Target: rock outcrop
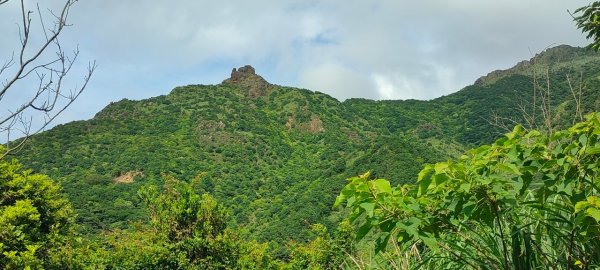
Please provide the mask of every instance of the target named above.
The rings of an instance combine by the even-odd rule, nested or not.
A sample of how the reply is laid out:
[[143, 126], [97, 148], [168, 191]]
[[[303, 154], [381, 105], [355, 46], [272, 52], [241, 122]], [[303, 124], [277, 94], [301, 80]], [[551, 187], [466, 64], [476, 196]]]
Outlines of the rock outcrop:
[[266, 95], [267, 89], [271, 84], [267, 82], [264, 78], [256, 74], [255, 70], [251, 65], [246, 65], [237, 69], [233, 68], [230, 78], [223, 81], [224, 84], [234, 84], [240, 86], [240, 88], [247, 89], [248, 91], [248, 97], [254, 99]]
[[256, 75], [255, 70], [252, 66], [248, 65], [243, 66], [237, 69], [235, 68], [234, 67], [231, 73], [230, 81], [233, 82], [239, 82], [251, 77], [255, 76], [259, 77], [261, 76]]

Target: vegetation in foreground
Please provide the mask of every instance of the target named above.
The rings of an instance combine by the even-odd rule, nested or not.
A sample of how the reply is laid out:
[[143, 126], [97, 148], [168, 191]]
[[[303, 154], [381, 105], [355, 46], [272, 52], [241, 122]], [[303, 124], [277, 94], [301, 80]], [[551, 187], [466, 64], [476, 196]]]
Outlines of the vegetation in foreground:
[[427, 165], [419, 174], [417, 183], [393, 187], [384, 179], [369, 180], [369, 174], [349, 179], [350, 183], [344, 188], [335, 204], [345, 203], [350, 210], [349, 219], [360, 224], [357, 236], [358, 240], [370, 233], [376, 238], [375, 252], [391, 252], [387, 246], [391, 243], [403, 253], [412, 251], [413, 255], [405, 261], [410, 268], [429, 269], [598, 269], [600, 265], [600, 199], [599, 195], [600, 157], [600, 113], [587, 115], [585, 121], [565, 130], [546, 135], [535, 130], [527, 131], [516, 125], [514, 131], [490, 145], [485, 145], [469, 151], [458, 160]]
[[[594, 269], [600, 266], [600, 202], [598, 183], [600, 168], [600, 113], [587, 115], [585, 121], [565, 130], [546, 135], [534, 130], [526, 131], [519, 126], [496, 142], [469, 151], [459, 159], [425, 166], [419, 174], [417, 183], [392, 187], [388, 180], [381, 179], [369, 180], [369, 173], [352, 179], [337, 198], [336, 206], [345, 202], [349, 210], [349, 221], [361, 225], [355, 234], [349, 222], [342, 222], [332, 237], [322, 225], [313, 225], [314, 239], [306, 244], [289, 242], [290, 253], [284, 258], [275, 257], [266, 244], [242, 240], [234, 230], [227, 229], [227, 211], [208, 194], [198, 194], [192, 184], [167, 177], [162, 191], [151, 185], [138, 192], [149, 212], [149, 225], [139, 224], [128, 230], [114, 230], [92, 239], [81, 239], [71, 229], [74, 216], [67, 202], [58, 192], [58, 187], [42, 175], [31, 174], [15, 161], [0, 161], [2, 168], [2, 198], [0, 206], [1, 248], [0, 262], [7, 269], [201, 269], [337, 269], [342, 268], [439, 269]], [[365, 237], [374, 239], [376, 256], [369, 259], [361, 257], [365, 250], [357, 248], [357, 241]]]

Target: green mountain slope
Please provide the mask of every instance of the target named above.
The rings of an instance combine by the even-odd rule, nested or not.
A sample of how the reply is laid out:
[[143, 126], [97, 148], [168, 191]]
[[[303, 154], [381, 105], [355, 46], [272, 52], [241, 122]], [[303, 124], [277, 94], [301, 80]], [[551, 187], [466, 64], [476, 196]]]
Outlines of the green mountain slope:
[[[464, 144], [474, 146], [491, 142], [506, 131], [489, 123], [496, 115], [502, 118], [509, 118], [519, 123], [525, 123], [520, 110], [521, 105], [525, 105], [526, 111], [531, 114], [534, 106], [534, 81], [537, 94], [536, 106], [537, 123], [541, 121], [539, 93], [550, 88], [549, 107], [553, 109], [553, 125], [562, 126], [572, 123], [574, 112], [576, 107], [570, 89], [578, 90], [582, 85], [581, 107], [584, 112], [596, 111], [600, 106], [600, 54], [585, 49], [561, 45], [547, 50], [526, 61], [522, 61], [511, 69], [494, 71], [480, 78], [473, 84], [455, 93], [429, 101], [408, 100], [404, 101], [382, 101], [378, 102], [358, 99], [349, 100], [345, 102], [353, 113], [364, 115], [369, 122], [378, 127], [393, 132], [398, 131], [410, 131], [423, 125], [430, 126], [442, 131], [443, 135]], [[566, 78], [570, 78], [571, 88]]]
[[304, 239], [310, 223], [336, 224], [337, 216], [330, 206], [345, 183], [344, 179], [370, 170], [375, 176], [390, 179], [396, 183], [412, 181], [424, 163], [442, 161], [459, 155], [465, 147], [491, 141], [504, 131], [488, 122], [494, 114], [519, 120], [520, 112], [515, 109], [519, 101], [533, 101], [533, 73], [547, 70], [552, 84], [552, 103], [559, 115], [565, 115], [556, 124], [566, 121], [572, 107], [571, 94], [565, 79], [566, 74], [576, 75], [582, 72], [586, 89], [582, 106], [586, 111], [597, 110], [600, 106], [597, 88], [600, 77], [600, 57], [578, 48], [559, 46], [507, 71], [494, 72], [455, 94], [428, 101], [377, 101], [353, 99], [342, 102], [322, 93], [269, 84], [248, 66], [233, 71], [231, 77], [218, 85], [193, 85], [175, 88], [170, 94], [139, 101], [124, 100], [110, 104], [90, 120], [61, 125], [33, 137], [19, 155], [21, 161], [36, 171], [59, 179], [79, 215], [79, 221], [90, 231], [128, 226], [128, 222], [143, 219], [144, 215], [136, 192], [142, 185], [162, 183], [164, 174], [195, 183], [198, 189], [209, 192], [232, 211], [232, 223], [245, 230], [247, 236], [262, 240]]

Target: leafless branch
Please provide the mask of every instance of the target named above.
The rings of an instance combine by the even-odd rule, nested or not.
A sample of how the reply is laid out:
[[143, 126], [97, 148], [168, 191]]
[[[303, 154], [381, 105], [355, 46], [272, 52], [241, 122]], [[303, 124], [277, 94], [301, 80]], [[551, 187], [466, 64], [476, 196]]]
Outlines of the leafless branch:
[[503, 132], [509, 132], [513, 130], [510, 128], [519, 122], [511, 118], [502, 116], [497, 113], [494, 111], [491, 112], [491, 117], [489, 118], [481, 117], [490, 125], [500, 129]]
[[[42, 37], [42, 41], [34, 42], [35, 37], [32, 33], [32, 14], [35, 12], [26, 8], [25, 0], [20, 0], [21, 22], [18, 26], [20, 46], [18, 50], [18, 60], [15, 59], [15, 52], [0, 68], [0, 75], [4, 75], [6, 79], [2, 79], [2, 85], [0, 89], [0, 101], [6, 98], [7, 93], [16, 92], [24, 101], [12, 108], [0, 108], [8, 113], [0, 113], [0, 134], [6, 134], [5, 152], [0, 154], [0, 159], [15, 150], [20, 149], [30, 136], [43, 130], [60, 114], [76, 100], [87, 86], [89, 81], [97, 66], [95, 61], [88, 64], [87, 71], [83, 79], [83, 84], [70, 89], [65, 89], [65, 82], [79, 55], [79, 48], [75, 49], [71, 54], [67, 54], [60, 43], [59, 36], [68, 25], [67, 21], [70, 9], [78, 0], [67, 0], [58, 14], [51, 10], [47, 11], [53, 22], [52, 28], [47, 28], [42, 10], [38, 4], [36, 10], [41, 29], [38, 35]], [[16, 85], [21, 81], [30, 81], [37, 80], [36, 86], [27, 90], [23, 90]], [[36, 114], [44, 120], [33, 129], [33, 119], [26, 118], [27, 116]], [[16, 132], [25, 137], [11, 143], [12, 136]], [[0, 5], [8, 2], [10, 0], [0, 0]]]
[[579, 84], [577, 88], [573, 87], [569, 74], [565, 75], [568, 83], [569, 89], [573, 97], [573, 99], [575, 103], [576, 116], [577, 118], [574, 118], [573, 123], [577, 119], [580, 121], [583, 121], [583, 114], [581, 106], [581, 101], [583, 93], [583, 72], [580, 72], [579, 77]]

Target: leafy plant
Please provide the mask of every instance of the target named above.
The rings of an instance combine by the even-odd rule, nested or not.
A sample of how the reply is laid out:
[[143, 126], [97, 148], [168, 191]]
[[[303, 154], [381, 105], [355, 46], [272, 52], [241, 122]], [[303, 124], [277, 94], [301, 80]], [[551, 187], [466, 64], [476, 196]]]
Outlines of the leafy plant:
[[358, 240], [372, 231], [377, 237], [375, 251], [383, 251], [391, 240], [407, 250], [417, 244], [423, 257], [414, 265], [434, 269], [546, 269], [550, 266], [555, 269], [592, 268], [600, 266], [600, 233], [598, 203], [598, 185], [600, 169], [600, 112], [586, 116], [586, 121], [548, 136], [535, 131], [526, 131], [517, 125], [513, 131], [490, 145], [485, 145], [469, 151], [458, 160], [427, 165], [419, 174], [417, 183], [393, 187], [384, 179], [369, 180], [369, 173], [349, 179], [350, 183], [342, 190], [336, 201], [336, 206], [345, 202], [350, 211], [349, 219], [360, 224]]
[[589, 47], [596, 51], [600, 50], [600, 1], [595, 1], [586, 6], [580, 8], [575, 11], [576, 16], [573, 16], [577, 26], [581, 31], [587, 35], [586, 37], [593, 40]]

